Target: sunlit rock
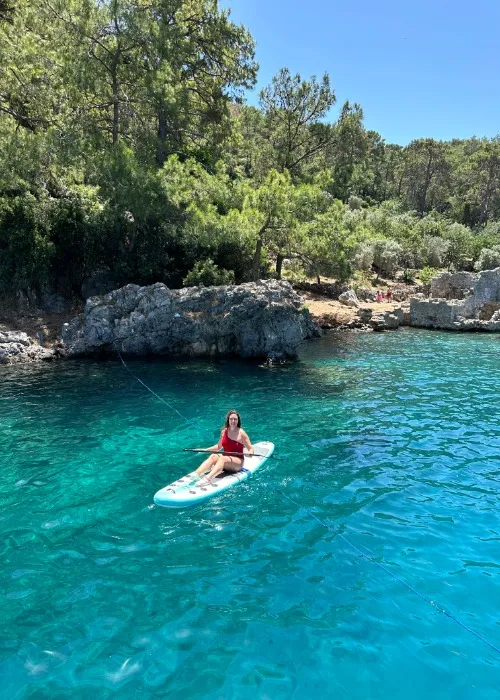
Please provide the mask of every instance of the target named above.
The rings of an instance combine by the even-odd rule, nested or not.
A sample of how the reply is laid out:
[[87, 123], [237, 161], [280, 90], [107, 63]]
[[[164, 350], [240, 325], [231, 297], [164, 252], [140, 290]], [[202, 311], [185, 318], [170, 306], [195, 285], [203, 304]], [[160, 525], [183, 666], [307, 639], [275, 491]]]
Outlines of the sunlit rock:
[[321, 333], [300, 298], [288, 282], [270, 280], [244, 284], [213, 287], [195, 287], [173, 290], [160, 283], [144, 287], [130, 284], [101, 297], [93, 297], [87, 300], [84, 313], [63, 327], [63, 339], [69, 355], [84, 355], [97, 352], [110, 353], [116, 349], [128, 355], [158, 354], [162, 355], [212, 357], [220, 356], [265, 357], [294, 357], [302, 340]]
[[413, 326], [452, 330], [485, 331], [500, 331], [500, 268], [493, 270], [486, 270], [480, 273], [444, 273], [432, 281], [431, 288], [431, 298], [427, 300], [412, 299], [410, 307], [410, 321]]

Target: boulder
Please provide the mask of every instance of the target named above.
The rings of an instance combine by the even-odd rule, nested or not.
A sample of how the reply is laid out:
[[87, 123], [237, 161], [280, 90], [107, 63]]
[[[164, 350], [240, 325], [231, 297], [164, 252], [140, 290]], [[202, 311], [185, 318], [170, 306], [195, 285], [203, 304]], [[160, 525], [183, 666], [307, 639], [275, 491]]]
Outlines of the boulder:
[[343, 305], [356, 308], [360, 308], [360, 303], [355, 293], [352, 289], [348, 289], [348, 290], [344, 292], [339, 296], [338, 301]]
[[409, 326], [411, 323], [410, 307], [410, 303], [409, 301], [401, 304], [400, 308], [402, 313], [402, 318], [401, 325], [405, 326]]
[[402, 324], [404, 315], [401, 308], [394, 308], [393, 310], [373, 314], [368, 324], [376, 331], [395, 330]]
[[362, 324], [367, 324], [369, 323], [371, 319], [373, 314], [373, 310], [370, 308], [360, 308], [357, 312], [357, 316], [358, 318]]
[[213, 287], [195, 287], [173, 290], [160, 283], [143, 287], [131, 284], [100, 297], [92, 297], [87, 300], [84, 313], [63, 326], [63, 339], [69, 356], [114, 352], [115, 347], [126, 355], [144, 355], [151, 354], [206, 357], [223, 356], [260, 357], [294, 357], [302, 340], [320, 334], [320, 330], [302, 304], [302, 300], [287, 281], [270, 280], [244, 284]]

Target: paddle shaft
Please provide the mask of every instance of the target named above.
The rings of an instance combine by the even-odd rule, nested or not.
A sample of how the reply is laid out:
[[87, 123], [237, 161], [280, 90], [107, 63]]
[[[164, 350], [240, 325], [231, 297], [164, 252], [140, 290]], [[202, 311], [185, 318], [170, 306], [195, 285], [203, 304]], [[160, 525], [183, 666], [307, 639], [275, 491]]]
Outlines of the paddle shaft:
[[217, 455], [228, 456], [234, 456], [242, 458], [246, 456], [268, 457], [269, 458], [274, 456], [272, 455], [264, 455], [255, 453], [251, 455], [247, 453], [245, 454], [238, 452], [215, 451], [199, 448], [183, 448], [183, 452], [184, 451], [199, 453], [204, 453]]

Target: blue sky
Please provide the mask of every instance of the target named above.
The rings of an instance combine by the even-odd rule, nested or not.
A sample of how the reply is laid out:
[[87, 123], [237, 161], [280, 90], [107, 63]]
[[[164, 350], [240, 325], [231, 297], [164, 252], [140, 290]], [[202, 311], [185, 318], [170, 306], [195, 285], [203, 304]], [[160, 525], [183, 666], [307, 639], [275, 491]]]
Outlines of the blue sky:
[[422, 0], [415, 2], [388, 0], [357, 0], [353, 3], [330, 0], [222, 0], [222, 6], [230, 8], [233, 21], [244, 24], [256, 40], [256, 58], [260, 65], [257, 89], [247, 98], [250, 103], [257, 104], [259, 90], [268, 83], [281, 67], [287, 67], [304, 78], [328, 72], [338, 98], [333, 118], [344, 101], [359, 102], [364, 110], [366, 128], [378, 131], [387, 142], [406, 144], [414, 138], [429, 137], [445, 140], [478, 136], [492, 137], [500, 133], [500, 0], [476, 0], [472, 2], [445, 0]]

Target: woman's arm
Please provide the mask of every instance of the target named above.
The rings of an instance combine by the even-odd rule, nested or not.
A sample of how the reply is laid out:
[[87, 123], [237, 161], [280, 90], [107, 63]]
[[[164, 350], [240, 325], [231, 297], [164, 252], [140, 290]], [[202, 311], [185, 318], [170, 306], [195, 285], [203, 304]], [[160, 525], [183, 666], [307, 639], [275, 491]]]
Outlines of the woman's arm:
[[242, 441], [244, 445], [247, 449], [249, 454], [254, 454], [254, 450], [252, 445], [248, 436], [244, 430], [241, 430], [241, 435]]
[[219, 440], [217, 444], [207, 448], [204, 448], [208, 451], [215, 452], [222, 450], [222, 439], [224, 432], [222, 430]]

